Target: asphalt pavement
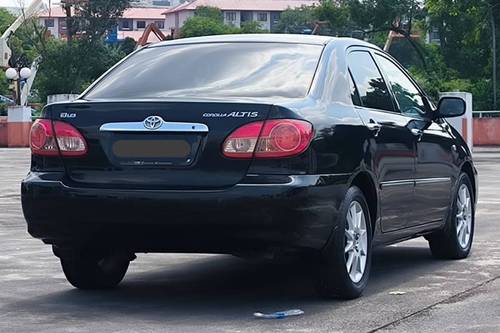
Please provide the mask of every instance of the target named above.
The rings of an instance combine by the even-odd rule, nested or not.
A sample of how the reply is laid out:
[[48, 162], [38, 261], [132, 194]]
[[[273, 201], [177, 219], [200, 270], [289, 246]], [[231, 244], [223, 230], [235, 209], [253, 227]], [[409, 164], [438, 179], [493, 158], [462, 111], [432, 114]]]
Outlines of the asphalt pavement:
[[[29, 151], [25, 149], [0, 149], [0, 332], [277, 332], [366, 332], [383, 331], [410, 332], [443, 332], [447, 331], [500, 332], [500, 149], [481, 149], [474, 153], [480, 176], [480, 190], [476, 218], [476, 232], [472, 254], [468, 259], [455, 262], [432, 259], [425, 239], [417, 239], [377, 250], [374, 256], [373, 269], [368, 288], [361, 298], [351, 301], [330, 301], [319, 299], [315, 294], [308, 264], [293, 261], [276, 263], [249, 262], [235, 257], [221, 255], [164, 254], [139, 254], [119, 288], [109, 291], [80, 291], [71, 287], [64, 278], [57, 258], [53, 256], [50, 247], [28, 236], [20, 204], [20, 181], [29, 169]], [[252, 317], [254, 311], [273, 311], [300, 308], [305, 312], [302, 316], [278, 320], [260, 320]]]

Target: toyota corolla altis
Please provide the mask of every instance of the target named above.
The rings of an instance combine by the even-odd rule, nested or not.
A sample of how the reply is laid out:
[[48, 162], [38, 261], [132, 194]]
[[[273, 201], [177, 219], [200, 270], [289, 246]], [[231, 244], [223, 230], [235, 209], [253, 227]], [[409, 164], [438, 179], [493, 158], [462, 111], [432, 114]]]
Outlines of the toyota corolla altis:
[[90, 86], [76, 101], [47, 105], [31, 131], [32, 164], [30, 173], [22, 183], [22, 203], [30, 234], [52, 246], [70, 283], [81, 289], [110, 288], [121, 282], [136, 252], [185, 252], [224, 253], [246, 256], [263, 253], [308, 255], [315, 259], [318, 292], [325, 297], [353, 298], [359, 296], [367, 284], [373, 247], [425, 236], [435, 257], [457, 259], [467, 257], [473, 240], [477, 180], [471, 154], [461, 135], [443, 119], [463, 115], [466, 103], [458, 98], [443, 98], [436, 107], [403, 68], [392, 57], [375, 46], [356, 39], [272, 34], [204, 37], [163, 42], [145, 47], [125, 58]]

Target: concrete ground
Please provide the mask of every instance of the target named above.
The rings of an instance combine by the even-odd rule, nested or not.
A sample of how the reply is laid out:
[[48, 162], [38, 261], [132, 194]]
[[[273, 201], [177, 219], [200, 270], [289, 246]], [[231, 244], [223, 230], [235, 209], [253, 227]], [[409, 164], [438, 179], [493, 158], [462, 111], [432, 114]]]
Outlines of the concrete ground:
[[[481, 332], [500, 332], [500, 150], [488, 149], [477, 152], [475, 156], [480, 175], [480, 191], [476, 219], [476, 236], [471, 257], [461, 261], [443, 261], [432, 259], [425, 240], [419, 239], [378, 250], [374, 256], [373, 271], [367, 290], [362, 298], [351, 301], [327, 301], [316, 298], [308, 273], [310, 268], [302, 264], [258, 264], [223, 255], [139, 254], [119, 288], [111, 291], [83, 292], [72, 288], [66, 281], [50, 248], [27, 234], [20, 205], [19, 184], [29, 167], [29, 151], [24, 149], [0, 149], [0, 332], [110, 332], [332, 332], [339, 331], [372, 332], [377, 331], [442, 332], [451, 330]], [[254, 311], [273, 311], [297, 308], [306, 311], [303, 316], [279, 320], [259, 320], [252, 317]], [[402, 292], [399, 296], [390, 292]]]

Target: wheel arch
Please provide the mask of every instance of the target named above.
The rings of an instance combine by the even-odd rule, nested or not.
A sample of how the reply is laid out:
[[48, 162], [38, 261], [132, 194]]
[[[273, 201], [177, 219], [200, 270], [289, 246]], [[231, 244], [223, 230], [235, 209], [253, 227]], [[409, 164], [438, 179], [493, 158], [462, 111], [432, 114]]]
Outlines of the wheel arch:
[[469, 178], [471, 182], [474, 199], [476, 202], [477, 198], [477, 187], [475, 174], [473, 166], [471, 162], [467, 160], [462, 165], [460, 170], [461, 174], [463, 172], [468, 175]]
[[367, 171], [360, 171], [354, 175], [350, 183], [350, 186], [357, 186], [363, 193], [366, 199], [370, 213], [370, 217], [372, 228], [372, 233], [375, 233], [375, 229], [378, 215], [379, 207], [379, 201], [377, 188], [376, 183], [371, 174]]

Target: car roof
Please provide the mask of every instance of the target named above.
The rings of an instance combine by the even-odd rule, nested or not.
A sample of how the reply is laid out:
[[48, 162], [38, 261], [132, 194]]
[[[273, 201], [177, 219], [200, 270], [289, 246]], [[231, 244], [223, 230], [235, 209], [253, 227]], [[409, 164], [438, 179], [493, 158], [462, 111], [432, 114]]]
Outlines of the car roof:
[[[199, 37], [185, 38], [178, 39], [156, 43], [149, 46], [150, 47], [173, 45], [208, 43], [240, 42], [257, 42], [280, 43], [305, 44], [318, 45], [325, 45], [332, 41], [340, 39], [348, 39], [328, 36], [312, 35], [290, 34], [234, 34], [232, 35], [219, 35]], [[366, 43], [359, 40], [359, 42]]]

